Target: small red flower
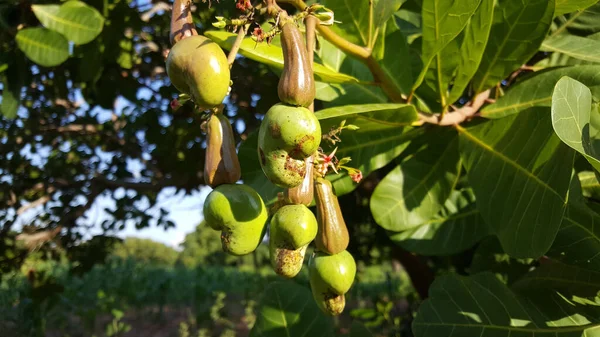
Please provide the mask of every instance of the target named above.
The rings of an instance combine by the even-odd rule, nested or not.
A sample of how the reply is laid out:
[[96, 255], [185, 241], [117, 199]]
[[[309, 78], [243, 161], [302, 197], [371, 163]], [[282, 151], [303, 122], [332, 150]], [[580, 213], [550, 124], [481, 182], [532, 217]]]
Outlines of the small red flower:
[[173, 111], [176, 111], [182, 106], [178, 99], [174, 99], [170, 102], [170, 106]]
[[236, 4], [236, 8], [241, 11], [246, 11], [253, 7], [252, 6], [250, 0], [238, 0]]
[[262, 42], [263, 40], [263, 36], [264, 32], [263, 31], [260, 27], [255, 27], [257, 28], [254, 28], [252, 35], [256, 37], [256, 39], [258, 42]]
[[351, 179], [356, 183], [358, 183], [362, 180], [363, 176], [362, 172], [359, 170], [357, 170], [351, 174], [350, 175]]

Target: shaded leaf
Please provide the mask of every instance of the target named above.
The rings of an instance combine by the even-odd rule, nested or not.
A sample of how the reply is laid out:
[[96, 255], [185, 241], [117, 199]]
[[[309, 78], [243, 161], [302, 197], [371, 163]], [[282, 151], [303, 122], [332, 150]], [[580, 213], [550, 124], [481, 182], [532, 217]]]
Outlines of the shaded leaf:
[[530, 259], [519, 259], [513, 258], [504, 252], [500, 243], [496, 237], [489, 237], [481, 241], [474, 254], [468, 273], [473, 275], [484, 272], [492, 272], [502, 283], [510, 285], [519, 279], [531, 269], [532, 263], [536, 260]]
[[270, 284], [264, 291], [258, 307], [256, 323], [250, 333], [250, 336], [272, 337], [290, 336], [289, 337], [312, 336], [324, 336], [322, 337], [334, 336], [333, 326], [331, 318], [326, 316], [317, 306], [314, 300], [310, 290], [291, 281], [279, 281]]
[[521, 1], [503, 0], [498, 0], [493, 16], [493, 23], [481, 63], [473, 79], [474, 93], [480, 93], [493, 86], [504, 79], [513, 71], [530, 59], [538, 50], [552, 22], [554, 9], [554, 0], [525, 0]]
[[0, 105], [0, 112], [6, 119], [11, 119], [16, 117], [21, 100], [21, 92], [23, 84], [23, 76], [21, 64], [18, 62], [13, 63], [1, 77], [3, 86], [2, 97], [1, 95], [2, 101]]
[[542, 51], [561, 53], [577, 59], [593, 62], [600, 62], [600, 56], [598, 52], [600, 49], [600, 41], [583, 37], [573, 35], [563, 34], [561, 35], [555, 36], [544, 41], [541, 48]]
[[546, 255], [569, 264], [580, 266], [584, 268], [600, 272], [600, 215], [585, 205], [569, 203], [562, 223], [556, 238], [551, 248]]
[[[577, 294], [578, 297], [595, 297], [600, 290], [600, 272], [591, 271], [576, 266], [572, 266], [551, 260], [546, 262], [513, 284], [512, 289], [525, 294], [544, 288], [556, 291], [561, 291], [563, 295], [567, 294], [572, 295]], [[596, 305], [600, 306], [600, 302]]]
[[394, 232], [387, 232], [391, 240], [407, 250], [422, 255], [434, 255], [439, 256], [456, 254], [469, 248], [482, 238], [490, 234], [489, 226], [485, 223], [475, 205], [474, 195], [468, 190], [460, 191], [454, 190], [446, 201], [442, 210], [430, 220], [412, 228], [398, 233]]
[[477, 10], [469, 20], [465, 29], [463, 41], [460, 50], [460, 61], [456, 73], [452, 88], [448, 99], [448, 103], [452, 104], [460, 98], [472, 78], [477, 71], [487, 44], [493, 17], [494, 0], [482, 0]]
[[508, 288], [491, 273], [484, 273], [468, 277], [453, 275], [446, 275], [436, 279], [430, 289], [430, 298], [421, 305], [412, 326], [416, 337], [460, 336], [464, 337], [477, 336], [549, 336], [558, 337], [594, 336], [600, 328], [598, 307], [588, 309], [586, 314], [581, 314], [583, 305], [575, 305], [570, 298], [562, 297], [556, 292], [539, 290], [530, 294], [516, 294]]
[[551, 131], [552, 126], [547, 108], [539, 108], [501, 119], [481, 123], [468, 127], [457, 126], [460, 136], [459, 147], [462, 159], [467, 170], [468, 178], [477, 199], [477, 205], [483, 217], [499, 238], [505, 251], [513, 257], [539, 257], [549, 249], [558, 231], [564, 213], [574, 160], [574, 152], [562, 143]]
[[[239, 53], [244, 56], [255, 61], [281, 69], [283, 69], [283, 53], [281, 47], [264, 43], [256, 43], [250, 38], [245, 38], [241, 44]], [[354, 77], [334, 71], [320, 64], [314, 63], [314, 69], [315, 79], [322, 82], [333, 83], [358, 83], [359, 81]], [[238, 34], [221, 31], [208, 31], [203, 33], [225, 49], [230, 50]]]
[[41, 23], [47, 28], [62, 34], [69, 40], [77, 44], [85, 44], [96, 38], [102, 32], [104, 21], [104, 17], [94, 8], [80, 1], [68, 1], [60, 5], [32, 5], [31, 7], [34, 13]]
[[58, 65], [66, 61], [69, 56], [69, 49], [68, 42], [63, 35], [54, 31], [39, 27], [37, 28], [27, 28], [19, 30], [15, 38], [19, 47], [31, 61], [43, 66], [49, 67]]
[[590, 135], [591, 92], [587, 87], [579, 82], [568, 77], [563, 77], [557, 83], [553, 92], [551, 113], [552, 115], [552, 123], [554, 130], [560, 139], [566, 144], [584, 156], [596, 170], [600, 172], [600, 156], [595, 148]]
[[423, 38], [422, 47], [422, 58], [424, 66], [413, 87], [415, 89], [421, 85], [427, 70], [435, 56], [439, 52], [462, 31], [477, 8], [481, 0], [468, 0], [456, 1], [434, 0], [424, 0], [422, 10], [422, 34]]
[[456, 133], [451, 132], [436, 136], [427, 147], [400, 164], [393, 170], [377, 185], [370, 201], [370, 209], [377, 224], [387, 230], [398, 232], [416, 227], [428, 222], [441, 210], [456, 184], [461, 166], [457, 149]]
[[593, 5], [599, 1], [597, 0], [556, 0], [555, 9], [555, 16], [565, 15], [564, 14], [582, 10]]
[[383, 58], [379, 62], [383, 70], [394, 84], [398, 91], [406, 95], [410, 93], [413, 82], [410, 60], [409, 48], [404, 35], [400, 30], [397, 30], [385, 37], [386, 42], [386, 46]]
[[495, 103], [487, 106], [482, 110], [481, 115], [487, 118], [500, 118], [520, 112], [533, 106], [551, 106], [552, 102], [552, 96], [555, 85], [561, 77], [567, 76], [576, 80], [584, 84], [591, 90], [594, 97], [600, 98], [600, 65], [581, 65], [583, 66], [564, 67], [532, 74], [530, 77], [515, 85], [503, 96], [498, 99]]
[[370, 38], [369, 35], [370, 32], [369, 27], [369, 1], [360, 1], [360, 2], [344, 0], [325, 0], [320, 2], [335, 13], [335, 20], [340, 22], [333, 25], [331, 29], [344, 37], [344, 38], [353, 43], [363, 46], [367, 46]]

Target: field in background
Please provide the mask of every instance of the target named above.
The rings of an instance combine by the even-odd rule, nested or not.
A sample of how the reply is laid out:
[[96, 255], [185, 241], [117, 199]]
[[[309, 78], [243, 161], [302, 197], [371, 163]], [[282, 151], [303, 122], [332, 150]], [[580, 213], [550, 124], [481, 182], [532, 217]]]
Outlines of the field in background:
[[[7, 336], [162, 336], [166, 337], [211, 336], [248, 336], [256, 318], [256, 313], [263, 290], [270, 282], [282, 279], [266, 266], [258, 268], [250, 266], [208, 267], [160, 266], [113, 257], [108, 263], [94, 266], [88, 273], [77, 276], [72, 273], [73, 267], [65, 258], [62, 262], [39, 260], [18, 272], [3, 275], [0, 287], [0, 330]], [[341, 335], [346, 333], [353, 320], [360, 319], [378, 336], [408, 336], [412, 300], [405, 299], [413, 293], [406, 275], [401, 269], [386, 265], [360, 266], [355, 285], [347, 295], [347, 309], [335, 322]], [[294, 281], [308, 287], [306, 268]]]

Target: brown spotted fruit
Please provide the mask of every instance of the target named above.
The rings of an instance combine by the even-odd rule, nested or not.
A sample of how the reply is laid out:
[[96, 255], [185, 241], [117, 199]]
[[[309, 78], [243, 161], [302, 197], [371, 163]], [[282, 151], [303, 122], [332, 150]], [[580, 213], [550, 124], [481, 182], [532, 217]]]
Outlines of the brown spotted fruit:
[[259, 160], [264, 173], [271, 182], [283, 188], [292, 188], [301, 184], [306, 172], [306, 163], [303, 161], [317, 151], [321, 140], [321, 129], [318, 120], [310, 110], [302, 107], [295, 107], [283, 104], [276, 104], [268, 110], [260, 126], [258, 137], [258, 150]]
[[220, 47], [214, 42], [208, 38], [200, 35], [194, 35], [182, 39], [173, 46], [169, 53], [166, 63], [166, 67], [167, 73], [172, 83], [177, 89], [183, 93], [189, 94], [194, 102], [202, 109], [208, 109], [216, 106], [222, 102], [228, 92], [230, 83], [230, 71], [226, 55]]
[[307, 107], [313, 102], [315, 95], [315, 86], [312, 67], [302, 35], [296, 24], [291, 20], [284, 22], [281, 28], [281, 43], [284, 59], [284, 68], [278, 84], [278, 96], [281, 101], [290, 105]]
[[351, 287], [354, 281], [356, 273], [356, 267], [355, 260], [349, 252], [345, 250], [337, 254], [331, 255], [323, 252], [315, 251], [309, 260], [308, 264], [311, 289], [314, 299], [320, 309], [324, 312], [331, 315], [338, 315], [343, 312], [345, 305], [345, 295]]
[[315, 179], [314, 187], [315, 199], [317, 213], [318, 233], [315, 242], [317, 249], [328, 254], [337, 254], [343, 251], [348, 247], [349, 241], [349, 235], [339, 204], [338, 200], [334, 193], [331, 182], [320, 177]]
[[272, 266], [276, 273], [285, 277], [290, 278], [295, 277], [300, 271], [302, 267], [306, 250], [309, 243], [313, 241], [317, 233], [317, 224], [316, 219], [312, 212], [304, 205], [287, 205], [278, 209], [271, 219], [269, 241], [270, 258]]
[[241, 176], [241, 170], [235, 146], [235, 142], [231, 125], [227, 117], [220, 113], [210, 117], [207, 123], [207, 146], [205, 158], [204, 173], [205, 183], [213, 188], [222, 184], [233, 184], [239, 180]]
[[221, 237], [222, 247], [224, 251], [230, 254], [238, 256], [249, 254], [255, 250], [261, 242], [265, 233], [268, 216], [268, 212], [262, 199], [256, 191], [247, 185], [239, 184], [224, 184], [215, 188], [206, 198], [203, 208], [204, 216], [206, 222], [211, 228], [221, 231]]

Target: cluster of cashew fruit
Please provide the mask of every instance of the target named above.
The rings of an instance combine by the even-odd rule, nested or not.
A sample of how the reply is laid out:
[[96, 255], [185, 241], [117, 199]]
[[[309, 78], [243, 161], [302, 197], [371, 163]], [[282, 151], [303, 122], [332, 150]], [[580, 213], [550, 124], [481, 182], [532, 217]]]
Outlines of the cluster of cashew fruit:
[[[285, 189], [275, 206], [269, 211], [258, 193], [249, 186], [239, 183], [241, 171], [230, 121], [221, 112], [222, 102], [228, 91], [230, 83], [229, 65], [226, 56], [219, 46], [207, 38], [185, 30], [188, 11], [176, 0], [174, 6], [172, 25], [173, 46], [167, 59], [167, 72], [174, 86], [183, 93], [188, 95], [198, 108], [212, 112], [206, 124], [207, 142], [204, 172], [205, 183], [214, 189], [207, 197], [203, 209], [206, 223], [215, 230], [221, 231], [222, 248], [227, 253], [240, 256], [253, 252], [263, 240], [268, 226], [270, 259], [274, 271], [283, 277], [293, 278], [300, 272], [308, 245], [314, 241], [316, 249], [308, 261], [310, 284], [315, 301], [324, 312], [333, 315], [341, 314], [345, 305], [345, 294], [354, 282], [356, 266], [352, 255], [346, 251], [349, 241], [349, 235], [331, 184], [324, 176], [317, 158], [322, 135], [319, 122], [312, 110], [315, 90], [311, 59], [297, 24], [291, 17], [281, 17], [278, 23], [284, 57], [284, 69], [278, 85], [278, 96], [281, 102], [276, 104], [267, 111], [259, 129], [257, 154], [264, 174], [272, 183]], [[316, 217], [308, 207], [315, 198]]]

